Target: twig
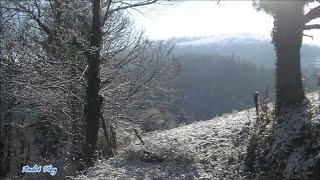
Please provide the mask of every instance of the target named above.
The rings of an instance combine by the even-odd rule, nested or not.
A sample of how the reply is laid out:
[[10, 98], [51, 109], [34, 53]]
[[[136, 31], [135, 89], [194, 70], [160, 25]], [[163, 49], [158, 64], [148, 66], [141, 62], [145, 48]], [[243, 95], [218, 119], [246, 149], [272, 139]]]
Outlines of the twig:
[[145, 145], [144, 141], [142, 139], [141, 135], [139, 133], [135, 128], [134, 130], [135, 134], [143, 145]]
[[313, 37], [314, 36], [303, 34], [303, 36], [309, 37], [313, 40], [314, 40]]

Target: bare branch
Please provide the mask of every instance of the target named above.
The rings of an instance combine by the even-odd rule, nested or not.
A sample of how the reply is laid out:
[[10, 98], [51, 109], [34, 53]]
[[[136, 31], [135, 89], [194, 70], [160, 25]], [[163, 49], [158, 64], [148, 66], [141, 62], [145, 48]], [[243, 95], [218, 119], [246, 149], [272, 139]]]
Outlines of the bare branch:
[[303, 34], [303, 36], [310, 37], [313, 41], [313, 36], [309, 35]]
[[78, 41], [76, 37], [73, 37], [72, 42], [72, 44], [76, 46], [76, 48], [78, 48], [82, 53], [83, 51], [83, 54], [87, 57], [91, 56], [90, 55], [90, 53], [86, 47], [85, 49], [85, 46], [81, 43]]
[[20, 8], [17, 8], [18, 11], [26, 13], [30, 16], [30, 18], [37, 22], [37, 23], [41, 28], [44, 31], [48, 34], [52, 33], [51, 32], [50, 28], [45, 25], [40, 19], [40, 17], [39, 17], [33, 13], [30, 9], [28, 9], [20, 4], [18, 3], [14, 3]]
[[309, 25], [305, 25], [304, 30], [318, 29], [320, 29], [320, 24], [313, 24]]
[[129, 9], [129, 8], [133, 8], [141, 6], [149, 5], [157, 2], [159, 0], [148, 0], [141, 2], [132, 4], [126, 3], [128, 5], [124, 6], [120, 7], [122, 6], [120, 6], [114, 9], [110, 10], [110, 5], [112, 0], [109, 0], [108, 3], [108, 7], [103, 18], [102, 23], [101, 22], [102, 27], [104, 26], [107, 19], [109, 15], [110, 15], [115, 12], [122, 10]]
[[112, 0], [109, 0], [105, 3], [107, 3], [107, 8], [104, 16], [103, 19], [101, 26], [103, 27], [104, 26], [107, 19], [109, 15], [110, 5], [111, 7]]
[[312, 20], [318, 18], [320, 18], [320, 5], [312, 9], [307, 13], [305, 15], [305, 24], [306, 24]]

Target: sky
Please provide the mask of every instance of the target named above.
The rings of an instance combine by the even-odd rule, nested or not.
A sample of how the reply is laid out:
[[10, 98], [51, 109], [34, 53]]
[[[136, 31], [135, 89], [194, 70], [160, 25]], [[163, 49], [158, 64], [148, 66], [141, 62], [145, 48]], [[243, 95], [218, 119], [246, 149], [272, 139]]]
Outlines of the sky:
[[[252, 6], [250, 1], [221, 1], [218, 5], [216, 1], [183, 1], [169, 5], [154, 5], [141, 10], [143, 14], [137, 11], [130, 12], [138, 28], [144, 30], [146, 34], [150, 39], [157, 40], [164, 40], [176, 37], [188, 37], [211, 36], [227, 35], [244, 34], [248, 34], [259, 37], [270, 38], [270, 34], [273, 26], [273, 20], [271, 16], [263, 12], [257, 12]], [[313, 40], [309, 37], [304, 37], [303, 42], [306, 43], [320, 46], [320, 30], [311, 30], [303, 32], [305, 34], [313, 36]], [[320, 23], [320, 19], [319, 18], [309, 23]], [[318, 4], [312, 4], [311, 7], [313, 7]], [[307, 6], [306, 11], [310, 10]]]

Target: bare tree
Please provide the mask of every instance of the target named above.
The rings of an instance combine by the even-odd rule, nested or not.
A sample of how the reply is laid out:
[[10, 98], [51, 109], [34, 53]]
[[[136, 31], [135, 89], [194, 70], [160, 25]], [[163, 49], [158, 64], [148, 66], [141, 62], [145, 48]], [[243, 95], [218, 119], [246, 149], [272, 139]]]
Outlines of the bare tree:
[[100, 118], [101, 117], [102, 101], [101, 96], [99, 96], [99, 92], [101, 87], [100, 70], [101, 60], [101, 52], [103, 45], [103, 40], [105, 36], [103, 32], [104, 27], [108, 25], [107, 21], [114, 13], [132, 8], [149, 5], [157, 2], [157, 0], [147, 0], [135, 2], [131, 3], [131, 2], [109, 0], [104, 3], [99, 0], [94, 0], [92, 3], [92, 15], [90, 35], [89, 39], [90, 45], [90, 52], [86, 53], [88, 67], [87, 72], [87, 78], [86, 101], [85, 110], [86, 132], [86, 144], [84, 150], [86, 153], [86, 162], [88, 166], [92, 166], [95, 158], [95, 152], [97, 147], [97, 143]]
[[[15, 142], [25, 154], [26, 162], [42, 162], [41, 158], [64, 159], [58, 163], [64, 164], [70, 171], [81, 170], [86, 166], [92, 166], [96, 155], [97, 144], [103, 105], [106, 111], [111, 118], [120, 117], [124, 107], [127, 109], [141, 107], [141, 96], [148, 94], [166, 92], [166, 88], [158, 88], [165, 83], [163, 73], [172, 78], [169, 72], [169, 54], [173, 47], [164, 43], [157, 43], [146, 40], [143, 35], [133, 31], [132, 23], [124, 14], [126, 10], [155, 3], [157, 1], [139, 1], [131, 2], [110, 0], [106, 1], [94, 0], [91, 5], [86, 0], [74, 1], [64, 1], [56, 0], [44, 1], [40, 0], [30, 1], [24, 1], [6, 0], [1, 6], [4, 21], [2, 35], [5, 35], [4, 52], [1, 58], [1, 86], [1, 90], [6, 91], [0, 95], [8, 99], [0, 106], [7, 106], [1, 110], [1, 115], [5, 120], [1, 130], [8, 135], [13, 132], [12, 127], [18, 133], [27, 134], [31, 142], [21, 139], [22, 143]], [[10, 150], [17, 149], [10, 146], [13, 140], [20, 140], [7, 138], [5, 144], [5, 158], [15, 160], [14, 153]], [[52, 133], [47, 142], [43, 136], [47, 131]], [[51, 149], [49, 143], [55, 143], [58, 149]], [[19, 167], [9, 169], [3, 164], [4, 171], [8, 172]], [[128, 113], [125, 117], [132, 120], [135, 116]], [[57, 128], [48, 129], [49, 125]], [[82, 166], [82, 159], [87, 164]], [[27, 152], [35, 153], [27, 156]], [[64, 158], [54, 158], [60, 155]], [[33, 114], [30, 116], [30, 108]], [[20, 119], [14, 119], [17, 115]], [[55, 136], [59, 139], [51, 139]], [[34, 136], [32, 132], [37, 132]], [[78, 162], [74, 163], [75, 158]]]

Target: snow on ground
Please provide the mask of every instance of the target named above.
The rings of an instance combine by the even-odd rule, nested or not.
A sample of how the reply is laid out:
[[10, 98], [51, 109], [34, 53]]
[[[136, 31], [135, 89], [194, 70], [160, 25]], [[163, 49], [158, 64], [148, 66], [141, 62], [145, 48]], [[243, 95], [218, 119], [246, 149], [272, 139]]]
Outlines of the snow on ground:
[[[244, 157], [246, 150], [246, 143], [248, 139], [248, 133], [255, 115], [253, 109], [244, 111], [231, 114], [227, 114], [207, 121], [203, 121], [194, 123], [184, 126], [169, 130], [155, 132], [146, 134], [142, 137], [146, 142], [146, 146], [153, 144], [150, 150], [161, 151], [161, 149], [176, 151], [177, 156], [182, 153], [183, 157], [175, 157], [169, 153], [167, 160], [156, 162], [147, 162], [139, 160], [129, 160], [120, 156], [114, 158], [107, 161], [101, 161], [97, 162], [96, 166], [92, 168], [86, 176], [79, 176], [75, 179], [219, 179], [223, 178], [228, 179], [241, 179], [245, 177], [240, 166], [241, 162], [238, 158], [239, 155]], [[140, 142], [136, 141], [136, 144], [129, 147], [132, 149], [141, 148]], [[194, 156], [194, 160], [190, 160], [188, 156]], [[178, 146], [176, 147], [168, 147], [170, 146]], [[184, 158], [187, 158], [184, 163]], [[188, 153], [181, 151], [188, 151]]]
[[[247, 147], [256, 119], [254, 108], [240, 112], [236, 112], [231, 114], [226, 114], [221, 117], [217, 117], [211, 120], [197, 122], [169, 130], [152, 132], [143, 135], [142, 138], [145, 142], [145, 147], [137, 140], [125, 150], [114, 158], [107, 160], [99, 160], [93, 168], [85, 175], [78, 176], [72, 179], [132, 179], [136, 180], [149, 179], [183, 179], [187, 180], [197, 179], [201, 180], [212, 179], [250, 179], [252, 176], [244, 171], [244, 162], [247, 151]], [[264, 152], [264, 148], [268, 149], [273, 147], [274, 151], [265, 151], [267, 156], [275, 154], [282, 154], [281, 145], [279, 142], [289, 135], [293, 137], [293, 134], [284, 127], [282, 132], [282, 123], [277, 124], [267, 124], [266, 129], [271, 128], [270, 134], [267, 130], [262, 135], [262, 144], [267, 145], [257, 150]], [[303, 171], [303, 167], [299, 166], [299, 163], [306, 163], [305, 165], [314, 165], [315, 160], [308, 158], [301, 159], [300, 152], [301, 148], [293, 148], [293, 153], [286, 159], [277, 159], [286, 163], [286, 168], [283, 177], [296, 177], [290, 175], [296, 171]], [[320, 124], [319, 111], [314, 111], [316, 112], [311, 119], [312, 124]], [[291, 125], [295, 125], [292, 121], [303, 124], [309, 120], [302, 121], [298, 120], [290, 120]], [[271, 133], [272, 131], [271, 126], [279, 130], [280, 135]], [[313, 102], [319, 102], [319, 96], [312, 96]], [[269, 141], [263, 136], [274, 137], [274, 141]], [[319, 130], [315, 129], [320, 126], [314, 125], [314, 129], [319, 134]], [[319, 108], [319, 104], [315, 104], [313, 107]], [[275, 152], [278, 146], [280, 152]], [[300, 133], [298, 130], [293, 133]], [[286, 119], [294, 118], [290, 116]], [[259, 174], [254, 176], [259, 178]], [[295, 159], [293, 156], [299, 156]], [[290, 142], [288, 140], [288, 147]], [[265, 157], [264, 155], [259, 157]]]

